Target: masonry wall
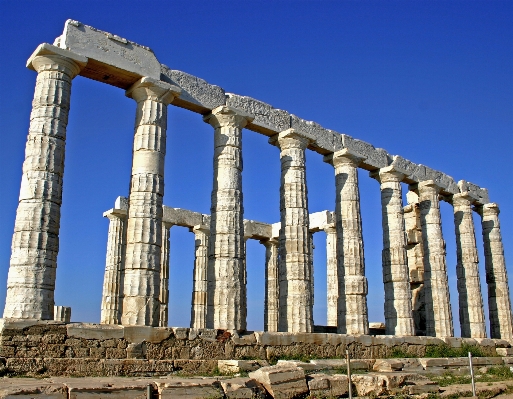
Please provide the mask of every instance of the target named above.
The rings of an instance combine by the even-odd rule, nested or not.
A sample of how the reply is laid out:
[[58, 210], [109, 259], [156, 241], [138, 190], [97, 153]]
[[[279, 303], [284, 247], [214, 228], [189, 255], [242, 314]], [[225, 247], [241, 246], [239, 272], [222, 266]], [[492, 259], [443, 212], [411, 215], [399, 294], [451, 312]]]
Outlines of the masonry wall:
[[4, 373], [14, 373], [24, 375], [69, 375], [74, 376], [151, 375], [168, 374], [175, 371], [194, 374], [211, 372], [216, 368], [218, 359], [259, 359], [271, 361], [281, 357], [343, 358], [347, 348], [352, 359], [373, 359], [390, 357], [393, 352], [398, 349], [415, 357], [423, 357], [429, 345], [447, 344], [453, 347], [460, 347], [462, 343], [479, 346], [486, 356], [496, 356], [496, 348], [511, 348], [510, 342], [496, 339], [470, 339], [452, 338], [372, 336], [367, 335], [349, 336], [339, 334], [247, 332], [241, 335], [223, 330], [155, 327], [120, 326], [74, 323], [67, 324], [53, 321], [15, 321], [3, 320], [0, 336], [0, 354], [4, 367]]

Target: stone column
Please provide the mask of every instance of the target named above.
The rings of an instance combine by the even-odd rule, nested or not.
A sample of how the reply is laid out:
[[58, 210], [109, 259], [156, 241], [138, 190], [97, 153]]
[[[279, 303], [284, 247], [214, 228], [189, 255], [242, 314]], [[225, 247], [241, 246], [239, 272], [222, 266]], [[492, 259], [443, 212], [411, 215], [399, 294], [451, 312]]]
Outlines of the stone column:
[[259, 241], [266, 247], [265, 289], [264, 316], [264, 331], [274, 332], [278, 332], [279, 306], [279, 290], [278, 267], [278, 241], [272, 240]]
[[428, 180], [418, 183], [419, 202], [424, 258], [424, 276], [426, 321], [426, 336], [452, 337], [454, 333], [447, 274], [445, 242], [442, 235], [441, 220], [439, 202], [440, 187], [432, 180]]
[[452, 195], [452, 203], [454, 211], [454, 217], [456, 238], [457, 258], [456, 272], [457, 276], [457, 285], [459, 297], [459, 316], [461, 328], [461, 337], [486, 338], [486, 333], [485, 320], [481, 290], [478, 254], [476, 245], [475, 232], [471, 206], [472, 200], [466, 193]]
[[495, 203], [490, 203], [476, 208], [482, 219], [482, 230], [484, 245], [486, 278], [488, 289], [489, 316], [490, 322], [490, 337], [511, 340], [513, 339], [513, 325], [507, 273], [499, 221], [499, 206]]
[[313, 332], [313, 308], [311, 252], [312, 248], [311, 237], [309, 230], [309, 218], [306, 181], [305, 149], [309, 144], [314, 142], [314, 137], [293, 129], [289, 129], [270, 138], [270, 142], [280, 147], [281, 173], [280, 203], [281, 225], [279, 240], [279, 304], [280, 308], [278, 330], [284, 332]]
[[338, 325], [338, 303], [339, 293], [338, 288], [339, 282], [337, 266], [337, 241], [336, 228], [335, 224], [324, 226], [324, 230], [326, 234], [326, 242], [327, 248], [326, 252], [327, 260], [327, 325], [334, 327]]
[[405, 224], [403, 211], [401, 182], [404, 177], [402, 173], [395, 170], [392, 165], [371, 173], [371, 177], [375, 178], [380, 184], [382, 211], [383, 241], [382, 261], [385, 296], [385, 326], [387, 335], [410, 336], [415, 334], [412, 310], [408, 266], [407, 261]]
[[134, 141], [127, 230], [127, 245], [125, 267], [122, 325], [135, 325], [158, 326], [160, 315], [160, 287], [162, 231], [162, 201], [164, 193], [164, 162], [166, 143], [167, 115], [167, 106], [181, 90], [177, 87], [145, 76], [127, 90], [126, 95], [136, 100], [137, 104]]
[[161, 327], [167, 327], [169, 318], [169, 272], [170, 250], [170, 230], [173, 225], [166, 222], [162, 222], [162, 233], [161, 256], [160, 290], [159, 295], [160, 308], [159, 325]]
[[208, 257], [209, 235], [210, 234], [209, 227], [211, 226], [201, 225], [196, 225], [191, 230], [195, 235], [195, 258], [194, 267], [193, 286], [190, 327], [197, 329], [206, 328], [207, 302], [207, 273]]
[[406, 252], [407, 250], [407, 260], [409, 272], [409, 278], [412, 301], [412, 310], [415, 328], [415, 335], [425, 336], [426, 327], [425, 304], [424, 273], [422, 235], [420, 220], [420, 213], [418, 201], [418, 196], [415, 192], [410, 190], [406, 195], [408, 205], [403, 208], [407, 241]]
[[204, 117], [205, 122], [210, 124], [215, 128], [214, 143], [214, 177], [212, 195], [209, 258], [209, 268], [213, 274], [213, 280], [209, 279], [208, 294], [207, 328], [246, 330], [246, 287], [244, 283], [245, 272], [244, 267], [244, 236], [243, 213], [242, 174], [242, 130], [253, 117], [239, 110], [226, 106], [220, 106]]
[[337, 251], [339, 283], [338, 318], [337, 332], [344, 334], [368, 334], [368, 311], [366, 297], [368, 291], [367, 286], [367, 280], [365, 276], [364, 251], [359, 200], [358, 175], [357, 167], [362, 159], [359, 155], [346, 148], [325, 157], [325, 161], [333, 165], [335, 169], [336, 193], [335, 213], [337, 236]]
[[7, 283], [7, 292], [3, 318], [50, 320], [54, 320], [54, 293], [59, 241], [60, 213], [62, 194], [66, 130], [70, 105], [71, 81], [87, 62], [87, 58], [47, 44], [39, 46], [27, 62], [27, 66], [38, 73], [36, 83], [25, 153], [19, 199], [12, 242], [12, 250]]
[[114, 208], [102, 214], [110, 220], [108, 235], [106, 261], [102, 299], [100, 324], [120, 324], [122, 297], [122, 288], [126, 245], [126, 221], [127, 211], [124, 209], [119, 209]]

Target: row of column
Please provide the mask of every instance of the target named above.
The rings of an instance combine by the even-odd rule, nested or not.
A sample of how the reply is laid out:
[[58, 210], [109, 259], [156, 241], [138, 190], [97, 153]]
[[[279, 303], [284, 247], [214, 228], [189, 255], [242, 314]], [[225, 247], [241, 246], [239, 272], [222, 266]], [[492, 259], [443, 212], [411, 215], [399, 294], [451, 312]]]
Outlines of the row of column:
[[[4, 317], [52, 319], [64, 158], [64, 146], [72, 78], [77, 75], [88, 60], [65, 50], [54, 53], [36, 54], [29, 62], [38, 73], [15, 226]], [[107, 296], [111, 299], [104, 316], [126, 325], [162, 325], [166, 320], [168, 265], [161, 255], [168, 245], [168, 229], [162, 227], [162, 207], [168, 104], [181, 93], [178, 87], [146, 77], [137, 82], [125, 93], [137, 102], [131, 179], [126, 232], [119, 226], [112, 225], [112, 234], [127, 236], [109, 249], [115, 262], [106, 269], [109, 274], [122, 262], [125, 266], [117, 278], [122, 280], [118, 290]], [[194, 319], [205, 320], [205, 327], [241, 330], [246, 329], [246, 283], [243, 220], [242, 169], [242, 130], [254, 117], [231, 107], [220, 106], [204, 118], [214, 127], [214, 173], [209, 244], [207, 249], [205, 237], [199, 239], [197, 251], [208, 251], [208, 265], [194, 277], [207, 286], [194, 292], [200, 307], [192, 311]], [[278, 251], [277, 272], [268, 270], [269, 281], [274, 283], [266, 289], [279, 295], [266, 306], [266, 322], [270, 330], [276, 325], [279, 331], [308, 332], [313, 330], [313, 295], [312, 240], [309, 230], [305, 159], [305, 149], [316, 140], [306, 133], [290, 129], [269, 139], [280, 149], [281, 169], [280, 211], [281, 227], [277, 248], [269, 243], [269, 252]], [[337, 295], [330, 294], [329, 303], [337, 303], [336, 320], [338, 333], [359, 334], [368, 332], [367, 291], [360, 212], [357, 167], [362, 160], [359, 155], [345, 149], [324, 158], [334, 166], [336, 183], [335, 223], [332, 227], [329, 246], [337, 255], [329, 257], [329, 285], [337, 288]], [[389, 166], [371, 174], [380, 182], [383, 216], [383, 279], [385, 286], [385, 313], [387, 334], [414, 335], [401, 188], [402, 175]], [[453, 336], [453, 331], [447, 277], [444, 240], [442, 236], [439, 203], [440, 188], [432, 180], [417, 184], [423, 248], [426, 335]], [[462, 336], [485, 336], [474, 229], [471, 213], [471, 199], [463, 192], [453, 196], [458, 254], [457, 271]], [[491, 337], [512, 338], [511, 309], [499, 222], [497, 204], [487, 204], [476, 209], [482, 217], [491, 329]], [[330, 314], [330, 322], [335, 322], [335, 315]]]

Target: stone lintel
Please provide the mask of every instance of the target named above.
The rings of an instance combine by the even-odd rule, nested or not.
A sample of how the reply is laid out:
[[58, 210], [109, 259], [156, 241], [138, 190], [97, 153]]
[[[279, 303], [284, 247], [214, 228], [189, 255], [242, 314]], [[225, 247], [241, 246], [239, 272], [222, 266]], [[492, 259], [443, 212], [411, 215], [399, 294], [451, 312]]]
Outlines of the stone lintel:
[[290, 128], [294, 129], [301, 132], [306, 133], [313, 137], [316, 140], [309, 142], [309, 149], [310, 149], [322, 155], [325, 155], [343, 148], [338, 133], [328, 129], [324, 128], [319, 124], [315, 122], [302, 119], [292, 114], [290, 116]]
[[457, 184], [460, 192], [463, 193], [467, 193], [474, 201], [475, 205], [482, 205], [486, 204], [490, 202], [488, 192], [488, 190], [480, 187], [474, 184], [464, 180], [460, 180]]
[[46, 43], [41, 43], [36, 49], [29, 58], [26, 63], [26, 67], [32, 70], [36, 70], [33, 64], [34, 58], [41, 56], [58, 56], [63, 58], [68, 59], [76, 63], [79, 68], [82, 69], [86, 66], [88, 62], [88, 58], [84, 56], [68, 50], [60, 48], [50, 44]]
[[340, 160], [347, 159], [359, 166], [363, 160], [364, 156], [358, 152], [348, 148], [345, 148], [341, 150], [331, 154], [329, 154], [323, 157], [323, 161], [332, 165], [335, 166]]
[[272, 234], [272, 228], [270, 224], [265, 223], [252, 220], [244, 220], [244, 239], [252, 239], [261, 240], [270, 239]]
[[312, 233], [323, 231], [329, 226], [332, 226], [335, 221], [334, 213], [326, 210], [319, 212], [311, 213], [309, 216], [309, 223], [310, 221], [309, 231]]
[[120, 196], [116, 198], [116, 199], [114, 208], [126, 210], [128, 210], [128, 198], [126, 197]]
[[139, 79], [146, 76], [159, 80], [161, 73], [160, 63], [151, 49], [110, 33], [102, 31], [73, 20], [67, 20], [62, 35], [55, 40], [55, 44], [62, 49], [66, 49], [89, 58], [87, 66], [80, 71], [82, 76], [118, 87], [127, 89]]
[[199, 224], [189, 228], [191, 232], [196, 233], [194, 232], [199, 231], [205, 234], [210, 234], [210, 225], [208, 224]]

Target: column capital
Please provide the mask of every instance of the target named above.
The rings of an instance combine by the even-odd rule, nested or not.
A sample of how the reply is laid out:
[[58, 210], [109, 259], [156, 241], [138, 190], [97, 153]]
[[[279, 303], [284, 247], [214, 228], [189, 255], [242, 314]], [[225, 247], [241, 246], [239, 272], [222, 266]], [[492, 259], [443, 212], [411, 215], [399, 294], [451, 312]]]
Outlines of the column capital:
[[271, 238], [271, 239], [260, 240], [259, 243], [263, 245], [267, 248], [267, 247], [278, 246], [279, 243], [278, 240], [274, 239]]
[[241, 129], [254, 119], [254, 115], [248, 113], [239, 109], [229, 106], [223, 105], [214, 109], [208, 114], [203, 116], [203, 120], [211, 125], [215, 128], [224, 127], [235, 127]]
[[331, 154], [326, 155], [323, 157], [323, 161], [330, 164], [335, 167], [340, 165], [347, 164], [357, 167], [365, 158], [360, 154], [348, 148], [343, 149], [335, 152]]
[[316, 140], [314, 136], [308, 133], [304, 132], [291, 128], [274, 135], [269, 138], [269, 143], [273, 145], [277, 146], [281, 149], [289, 148], [294, 147], [304, 149], [309, 145], [315, 142]]
[[173, 101], [173, 99], [179, 96], [182, 90], [177, 86], [148, 77], [143, 77], [126, 90], [125, 95], [130, 98], [132, 98], [138, 102], [148, 100], [155, 101], [167, 105]]
[[70, 51], [46, 43], [39, 45], [27, 61], [26, 67], [39, 73], [45, 71], [60, 71], [67, 74], [72, 78], [76, 76], [88, 62], [88, 58]]
[[376, 179], [379, 183], [396, 182], [401, 182], [406, 175], [396, 169], [394, 165], [392, 165], [373, 171], [369, 172], [369, 177]]
[[464, 193], [459, 193], [455, 194], [450, 197], [450, 203], [454, 206], [464, 205], [469, 206], [474, 202], [474, 199], [467, 193], [469, 192], [462, 192]]
[[162, 226], [163, 230], [164, 228], [170, 230], [168, 229], [172, 229], [170, 228], [176, 225], [175, 224], [162, 220]]
[[111, 220], [114, 219], [125, 219], [127, 216], [127, 210], [125, 209], [119, 209], [113, 208], [103, 213], [103, 217], [106, 217]]
[[426, 197], [432, 195], [438, 196], [442, 189], [434, 180], [425, 180], [427, 181], [422, 181], [417, 184], [417, 188], [419, 195], [419, 200], [421, 201]]
[[494, 215], [498, 216], [500, 212], [499, 205], [496, 203], [488, 203], [483, 205], [475, 206], [474, 209], [479, 215], [484, 216], [489, 216]]

